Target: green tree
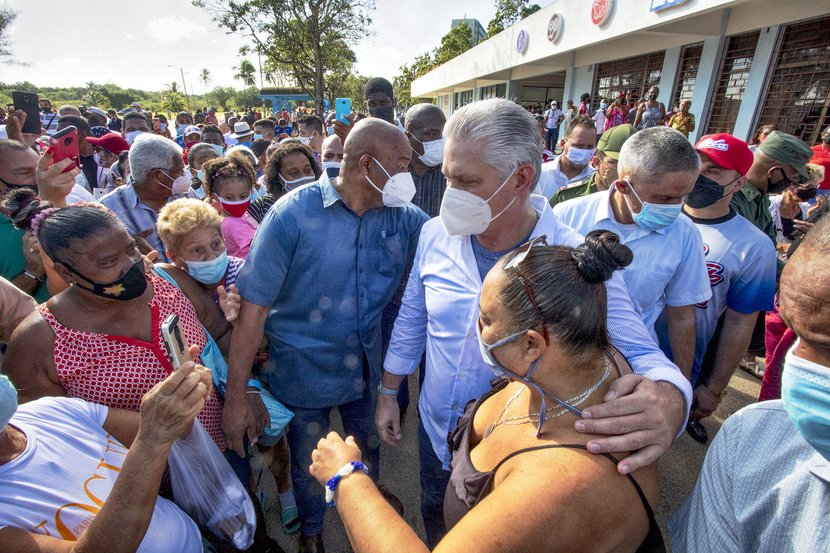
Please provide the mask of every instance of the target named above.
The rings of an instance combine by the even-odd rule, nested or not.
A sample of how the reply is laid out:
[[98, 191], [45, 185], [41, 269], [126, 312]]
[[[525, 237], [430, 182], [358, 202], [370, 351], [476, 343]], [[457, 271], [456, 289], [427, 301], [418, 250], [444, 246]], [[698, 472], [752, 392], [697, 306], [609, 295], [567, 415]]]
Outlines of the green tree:
[[234, 91], [234, 103], [238, 109], [239, 109], [261, 105], [262, 101], [258, 97], [260, 90], [254, 86], [240, 91]]
[[462, 53], [472, 48], [472, 30], [466, 23], [462, 23], [455, 27], [441, 39], [441, 44], [434, 52], [433, 64], [436, 66], [440, 65], [456, 57]]
[[90, 107], [93, 106], [104, 109], [108, 109], [111, 105], [106, 95], [104, 94], [96, 87], [86, 91], [81, 98], [85, 105]]
[[[8, 34], [9, 29], [17, 16], [18, 13], [7, 7], [0, 7], [0, 63], [13, 63], [10, 41]], [[22, 89], [26, 91], [31, 89]]]
[[166, 86], [164, 92], [167, 93], [178, 93], [179, 91], [178, 87], [178, 83], [175, 81], [173, 81]]
[[168, 90], [163, 95], [161, 105], [164, 110], [175, 113], [182, 111], [186, 109], [186, 101], [183, 95], [176, 91]]
[[192, 0], [194, 5], [205, 9], [220, 27], [240, 34], [252, 43], [251, 50], [262, 56], [266, 66], [273, 68], [276, 78], [289, 80], [313, 98], [318, 110], [322, 112], [326, 86], [326, 75], [345, 67], [351, 68], [353, 61], [343, 56], [345, 51], [352, 51], [350, 46], [366, 36], [371, 23], [371, 13], [374, 8], [374, 0]]
[[233, 100], [235, 96], [235, 90], [230, 87], [216, 87], [207, 95], [210, 99], [212, 104], [215, 104], [221, 107], [223, 111], [227, 111], [229, 109], [231, 100]]
[[234, 67], [233, 70], [237, 72], [234, 75], [234, 79], [241, 81], [247, 87], [255, 86], [256, 82], [255, 76], [256, 70], [252, 63], [244, 58], [238, 67]]
[[429, 72], [435, 67], [435, 63], [432, 57], [429, 53], [423, 53], [415, 58], [411, 66], [405, 64], [399, 68], [400, 74], [393, 79], [393, 88], [396, 99], [398, 103], [404, 106], [409, 106], [415, 103], [426, 102], [431, 101], [426, 99], [411, 99], [411, 82]]
[[496, 0], [496, 13], [494, 17], [487, 25], [488, 38], [498, 34], [518, 21], [525, 18], [542, 8], [537, 4], [528, 5], [528, 0]]
[[212, 81], [212, 77], [211, 74], [207, 68], [202, 68], [199, 74], [198, 80], [203, 84], [205, 90], [205, 94], [207, 94], [207, 87], [208, 83]]

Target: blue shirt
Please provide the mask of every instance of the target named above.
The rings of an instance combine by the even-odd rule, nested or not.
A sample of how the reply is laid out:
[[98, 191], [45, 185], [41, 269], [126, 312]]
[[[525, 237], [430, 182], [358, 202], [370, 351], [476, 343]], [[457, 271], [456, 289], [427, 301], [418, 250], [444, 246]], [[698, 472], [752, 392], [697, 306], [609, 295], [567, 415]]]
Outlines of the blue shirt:
[[[439, 219], [435, 217], [424, 226], [383, 368], [394, 375], [405, 375], [415, 372], [426, 347], [426, 371], [419, 402], [419, 412], [435, 453], [448, 471], [450, 458], [446, 435], [454, 428], [468, 401], [478, 398], [489, 390], [493, 374], [481, 357], [476, 330], [479, 298], [482, 282], [470, 238], [447, 235]], [[622, 276], [619, 271], [606, 283], [608, 308], [607, 321], [611, 341], [629, 361], [634, 372], [655, 381], [669, 381], [684, 395], [687, 412], [692, 400], [692, 386], [675, 365], [668, 360], [648, 333], [628, 296]], [[534, 195], [530, 200], [539, 217], [531, 236], [546, 235], [548, 244], [575, 247], [585, 241], [580, 235], [556, 219], [545, 197]]]
[[[270, 309], [265, 329], [270, 342], [270, 355], [265, 371], [273, 395], [288, 405], [321, 408], [344, 404], [362, 397], [367, 376], [370, 385], [377, 384], [381, 367], [381, 314], [401, 282], [406, 265], [413, 258], [422, 224], [427, 220], [426, 214], [412, 204], [402, 208], [383, 208], [368, 210], [360, 218], [344, 202], [327, 178], [296, 190], [280, 199], [267, 213], [259, 228], [237, 283], [241, 296], [247, 301]], [[364, 376], [362, 359], [365, 354], [371, 374]]]

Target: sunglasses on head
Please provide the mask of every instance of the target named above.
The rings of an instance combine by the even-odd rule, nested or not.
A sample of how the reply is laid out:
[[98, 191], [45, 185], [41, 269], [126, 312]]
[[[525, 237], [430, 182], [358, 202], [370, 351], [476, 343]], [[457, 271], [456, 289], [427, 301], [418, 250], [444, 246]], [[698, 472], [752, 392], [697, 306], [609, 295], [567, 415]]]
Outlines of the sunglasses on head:
[[514, 271], [522, 284], [526, 295], [534, 308], [537, 314], [541, 324], [546, 345], [550, 345], [549, 337], [543, 316], [530, 286], [530, 283], [521, 270], [520, 265], [527, 257], [531, 249], [535, 246], [548, 246], [546, 239], [546, 235], [540, 235], [530, 240], [516, 249], [505, 262], [504, 267], [504, 271]]

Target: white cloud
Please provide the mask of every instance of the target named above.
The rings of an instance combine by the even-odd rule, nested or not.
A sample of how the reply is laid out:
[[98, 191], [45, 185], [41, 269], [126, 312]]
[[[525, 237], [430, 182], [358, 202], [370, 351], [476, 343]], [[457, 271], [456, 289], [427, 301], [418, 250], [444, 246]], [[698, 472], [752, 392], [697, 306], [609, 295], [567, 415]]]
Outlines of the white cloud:
[[145, 30], [153, 38], [162, 42], [174, 42], [185, 39], [191, 39], [196, 35], [200, 35], [206, 31], [205, 27], [181, 17], [171, 16], [165, 16], [153, 20], [149, 22]]

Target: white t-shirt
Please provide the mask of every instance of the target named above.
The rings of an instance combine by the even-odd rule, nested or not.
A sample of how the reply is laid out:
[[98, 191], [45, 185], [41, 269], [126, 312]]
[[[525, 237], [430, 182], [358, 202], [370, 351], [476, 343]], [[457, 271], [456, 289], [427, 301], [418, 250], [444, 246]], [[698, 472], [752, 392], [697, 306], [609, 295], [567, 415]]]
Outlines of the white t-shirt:
[[[783, 198], [783, 194], [769, 195], [770, 206], [769, 208], [776, 233], [776, 241], [779, 243], [788, 243], [792, 241], [783, 234], [783, 227], [780, 213], [780, 209]], [[799, 202], [799, 206], [801, 210], [802, 221], [807, 219], [807, 212], [810, 206], [809, 202]]]
[[635, 225], [624, 225], [617, 222], [610, 205], [610, 193], [614, 189], [613, 184], [611, 189], [557, 204], [553, 209], [554, 215], [563, 223], [573, 228], [583, 235], [598, 229], [610, 230], [620, 236], [620, 241], [633, 251], [634, 259], [622, 272], [631, 300], [653, 338], [657, 339], [654, 325], [665, 305], [674, 306], [692, 305], [708, 300], [712, 294], [706, 269], [700, 233], [689, 219], [681, 216], [674, 222], [660, 231], [647, 231]]
[[594, 119], [596, 127], [596, 134], [600, 135], [604, 132], [604, 128], [606, 121], [607, 117], [604, 110], [598, 108], [592, 118]]
[[[128, 450], [102, 428], [109, 409], [74, 398], [46, 397], [20, 406], [9, 424], [23, 431], [27, 440], [26, 448], [20, 456], [0, 468], [0, 528], [11, 527], [73, 541], [79, 537], [95, 517], [111, 492]], [[158, 497], [150, 524], [138, 550], [139, 553], [198, 553], [203, 550], [201, 536], [195, 523], [171, 501]]]

